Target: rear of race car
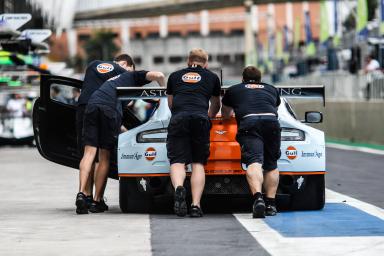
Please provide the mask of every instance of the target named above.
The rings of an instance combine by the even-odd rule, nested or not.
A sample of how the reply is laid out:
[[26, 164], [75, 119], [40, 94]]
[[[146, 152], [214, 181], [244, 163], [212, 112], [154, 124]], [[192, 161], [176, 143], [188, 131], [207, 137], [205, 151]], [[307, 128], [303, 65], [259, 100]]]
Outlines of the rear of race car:
[[[156, 112], [148, 122], [120, 135], [118, 146], [118, 169], [120, 180], [120, 206], [123, 212], [147, 212], [151, 210], [154, 198], [158, 196], [172, 196], [173, 190], [169, 176], [169, 162], [167, 157], [166, 144], [167, 128], [170, 116], [166, 100], [162, 99]], [[305, 210], [321, 209], [324, 205], [325, 148], [324, 133], [298, 121], [289, 110], [288, 102], [284, 99], [282, 104], [279, 108], [279, 121], [282, 128], [281, 157], [278, 161], [278, 166], [280, 173], [280, 180], [277, 199], [280, 209]], [[236, 140], [237, 125], [234, 118], [228, 121], [223, 121], [220, 117], [212, 120], [210, 155], [207, 165], [205, 166], [206, 174], [205, 196], [244, 197], [249, 197], [250, 193], [245, 174], [245, 167], [241, 163], [240, 147]], [[190, 166], [187, 166], [187, 172], [190, 173]], [[188, 179], [185, 186], [189, 187]], [[151, 91], [144, 94], [149, 96]]]

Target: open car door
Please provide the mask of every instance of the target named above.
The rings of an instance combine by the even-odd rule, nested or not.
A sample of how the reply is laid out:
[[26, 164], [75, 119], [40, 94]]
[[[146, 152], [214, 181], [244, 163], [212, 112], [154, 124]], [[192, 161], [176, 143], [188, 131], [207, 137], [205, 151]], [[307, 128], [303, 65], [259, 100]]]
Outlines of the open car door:
[[[82, 81], [74, 79], [63, 77], [47, 75], [42, 75], [40, 85], [40, 97], [36, 99], [33, 109], [33, 126], [35, 139], [37, 147], [41, 155], [48, 160], [66, 166], [74, 168], [78, 168], [81, 157], [78, 154], [77, 145], [76, 122], [76, 104], [71, 101], [72, 92], [73, 88], [82, 89]], [[52, 91], [56, 90], [55, 95]]]
[[[75, 79], [64, 77], [48, 75], [42, 75], [40, 85], [40, 97], [36, 99], [33, 109], [33, 123], [34, 135], [37, 147], [41, 155], [48, 160], [65, 166], [78, 169], [81, 158], [78, 151], [77, 141], [76, 120], [76, 103], [72, 98], [73, 88], [81, 89], [83, 81]], [[117, 168], [117, 157], [116, 159], [117, 150], [111, 151], [111, 162], [109, 174], [110, 178], [118, 179]], [[126, 126], [130, 128], [138, 125], [139, 121], [131, 112], [127, 114], [131, 114], [126, 117]]]

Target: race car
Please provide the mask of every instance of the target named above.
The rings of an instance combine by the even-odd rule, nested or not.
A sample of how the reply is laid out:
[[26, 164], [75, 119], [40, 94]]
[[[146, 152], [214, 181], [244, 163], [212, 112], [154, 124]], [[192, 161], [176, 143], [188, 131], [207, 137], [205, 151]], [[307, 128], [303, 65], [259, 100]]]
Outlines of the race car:
[[[129, 88], [117, 88], [118, 95], [121, 100], [144, 99], [160, 99], [159, 103], [151, 118], [143, 124], [133, 113], [126, 116], [124, 122], [129, 130], [119, 135], [115, 161], [111, 163], [110, 178], [120, 179], [120, 207], [123, 212], [150, 212], [153, 208], [156, 197], [172, 195], [173, 191], [169, 176], [169, 162], [167, 158], [166, 146], [167, 128], [171, 116], [167, 102], [165, 88], [152, 87], [140, 88], [135, 87]], [[282, 128], [281, 157], [278, 161], [280, 176], [277, 199], [279, 210], [318, 210], [324, 208], [325, 198], [325, 140], [323, 132], [304, 123], [320, 123], [323, 117], [320, 112], [310, 111], [305, 113], [305, 120], [298, 120], [287, 98], [292, 97], [320, 97], [324, 100], [324, 86], [278, 86], [283, 103], [278, 108], [279, 121]], [[67, 86], [81, 89], [82, 81], [64, 77], [45, 75], [41, 78], [40, 97], [36, 100], [33, 110], [33, 121], [36, 144], [41, 155], [50, 161], [73, 168], [78, 168], [81, 157], [77, 153], [75, 121], [76, 106], [63, 103], [50, 98], [50, 91], [52, 86]], [[249, 197], [250, 193], [245, 175], [246, 168], [240, 161], [240, 148], [235, 139], [237, 128], [235, 118], [225, 121], [218, 117], [212, 120], [210, 155], [208, 163], [205, 167], [207, 176], [204, 194], [208, 196], [239, 196]], [[190, 188], [187, 180], [186, 188]]]

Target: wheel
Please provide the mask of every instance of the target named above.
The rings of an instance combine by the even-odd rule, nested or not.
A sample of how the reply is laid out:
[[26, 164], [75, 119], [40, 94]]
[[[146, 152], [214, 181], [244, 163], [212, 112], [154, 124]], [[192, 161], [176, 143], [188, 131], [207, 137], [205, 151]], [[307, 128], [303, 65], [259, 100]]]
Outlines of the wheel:
[[139, 191], [137, 182], [135, 178], [120, 178], [119, 191], [119, 202], [122, 212], [127, 213], [148, 213], [152, 210], [153, 200], [152, 195], [143, 193]]
[[[323, 209], [325, 202], [325, 179], [324, 175], [308, 175], [306, 176], [295, 176], [295, 186], [296, 190], [292, 191], [291, 198], [291, 210], [319, 210]], [[300, 182], [302, 184], [299, 186]]]

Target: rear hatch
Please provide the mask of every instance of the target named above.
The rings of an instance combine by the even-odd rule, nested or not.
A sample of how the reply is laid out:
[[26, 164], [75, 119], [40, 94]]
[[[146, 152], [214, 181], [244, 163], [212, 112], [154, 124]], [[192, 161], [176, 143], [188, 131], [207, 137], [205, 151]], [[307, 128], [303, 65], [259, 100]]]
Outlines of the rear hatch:
[[210, 134], [211, 145], [210, 146], [210, 156], [206, 168], [206, 172], [210, 174], [243, 174], [240, 162], [241, 155], [240, 154], [240, 149], [239, 145], [236, 140], [237, 125], [234, 116], [230, 120], [224, 121], [220, 118], [212, 119], [212, 128]]

